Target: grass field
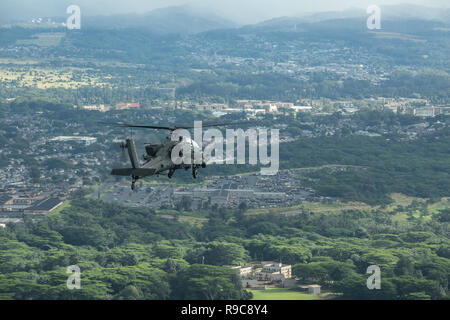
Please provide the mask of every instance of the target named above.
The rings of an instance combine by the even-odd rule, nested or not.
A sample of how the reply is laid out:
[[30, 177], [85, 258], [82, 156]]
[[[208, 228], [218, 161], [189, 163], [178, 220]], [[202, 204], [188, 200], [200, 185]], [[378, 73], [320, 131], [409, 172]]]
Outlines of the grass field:
[[421, 43], [426, 43], [427, 41], [416, 36], [408, 35], [400, 33], [388, 32], [372, 32], [375, 36], [376, 38], [391, 39], [395, 39], [404, 40]]
[[[393, 203], [386, 208], [386, 210], [391, 211], [395, 209], [398, 205], [405, 206], [411, 205], [412, 201], [416, 201], [423, 204], [427, 201], [427, 199], [407, 196], [400, 194], [392, 194], [391, 197], [394, 201]], [[428, 211], [428, 215], [424, 216], [423, 219], [425, 222], [431, 220], [433, 214], [437, 214], [439, 211], [450, 207], [450, 198], [445, 197], [434, 203], [427, 204], [426, 207]], [[407, 222], [408, 218], [407, 212], [396, 212], [392, 217], [393, 222]], [[410, 213], [416, 218], [420, 218], [420, 210], [414, 211]]]
[[[84, 86], [100, 86], [98, 87], [109, 86], [106, 82], [112, 75], [106, 74], [99, 74], [96, 76], [91, 75], [92, 70], [87, 68], [86, 69], [70, 67], [60, 68], [32, 67], [29, 65], [19, 65], [11, 66], [2, 64], [4, 65], [0, 65], [0, 81], [9, 86], [16, 86], [35, 87], [40, 89], [57, 88], [76, 88]], [[103, 80], [99, 80], [101, 76]]]
[[40, 34], [36, 34], [34, 38], [30, 39], [17, 40], [16, 43], [18, 45], [34, 45], [44, 47], [49, 47], [58, 46], [63, 38], [65, 37], [65, 33], [38, 33]]
[[372, 207], [363, 203], [355, 202], [326, 203], [312, 202], [305, 202], [300, 205], [289, 207], [285, 207], [265, 209], [249, 209], [246, 214], [262, 214], [271, 212], [276, 213], [288, 215], [293, 215], [298, 214], [304, 211], [308, 212], [323, 213], [337, 213], [344, 210], [370, 210], [374, 207]]
[[55, 214], [59, 213], [66, 208], [68, 208], [70, 205], [70, 200], [66, 200], [64, 203], [57, 208], [51, 212], [51, 214]]
[[[265, 209], [250, 209], [245, 213], [249, 215], [254, 214], [263, 214], [271, 212], [286, 215], [292, 215], [299, 214], [303, 212], [309, 212], [329, 214], [333, 214], [348, 210], [363, 210], [370, 211], [374, 210], [391, 211], [395, 210], [398, 205], [407, 206], [411, 204], [414, 200], [420, 203], [424, 203], [427, 199], [408, 196], [394, 193], [390, 195], [394, 202], [384, 208], [380, 206], [372, 206], [359, 202], [334, 202], [330, 203], [310, 202], [305, 202], [299, 205], [289, 207], [285, 207]], [[436, 213], [440, 210], [450, 207], [450, 198], [442, 198], [440, 201], [427, 205], [430, 215], [425, 219], [431, 219], [431, 215]], [[393, 217], [393, 221], [406, 221], [407, 215], [403, 212], [398, 212]], [[418, 211], [413, 214], [418, 217], [420, 214]]]
[[316, 295], [312, 295], [295, 291], [289, 289], [281, 288], [271, 288], [264, 290], [249, 290], [253, 295], [253, 300], [320, 300], [326, 298], [327, 294]]
[[32, 65], [40, 63], [38, 62], [40, 61], [36, 60], [21, 58], [0, 58], [0, 65], [2, 64], [21, 65]]

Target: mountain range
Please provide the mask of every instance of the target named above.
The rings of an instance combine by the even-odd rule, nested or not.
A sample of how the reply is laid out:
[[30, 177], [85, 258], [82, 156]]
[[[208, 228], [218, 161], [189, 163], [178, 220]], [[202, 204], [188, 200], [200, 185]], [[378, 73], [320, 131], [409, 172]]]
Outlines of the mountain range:
[[[201, 9], [187, 5], [156, 9], [146, 13], [139, 14], [135, 13], [108, 15], [82, 15], [82, 27], [102, 29], [122, 29], [127, 28], [142, 29], [157, 34], [194, 34], [212, 30], [237, 28], [242, 26], [207, 9]], [[273, 28], [280, 31], [294, 30], [304, 24], [338, 20], [355, 21], [364, 28], [362, 21], [366, 20], [369, 15], [366, 11], [358, 8], [340, 11], [321, 12], [275, 18], [255, 24], [243, 26], [250, 29]], [[450, 9], [444, 9], [405, 4], [401, 5], [381, 6], [381, 20], [399, 24], [403, 21], [410, 20], [432, 21], [446, 24], [450, 23]], [[68, 17], [60, 16], [52, 17], [53, 21], [64, 21]], [[0, 15], [0, 23], [6, 19]]]

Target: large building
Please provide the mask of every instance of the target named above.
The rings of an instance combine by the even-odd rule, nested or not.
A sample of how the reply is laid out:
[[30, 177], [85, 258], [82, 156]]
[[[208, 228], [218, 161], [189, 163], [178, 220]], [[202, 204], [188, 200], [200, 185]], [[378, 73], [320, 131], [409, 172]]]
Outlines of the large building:
[[1, 211], [10, 212], [21, 212], [37, 214], [43, 214], [48, 213], [60, 206], [64, 202], [58, 198], [42, 198], [12, 197], [0, 205]]
[[141, 107], [140, 103], [119, 103], [115, 105], [116, 110], [117, 110], [134, 109], [132, 108], [136, 109]]
[[231, 268], [237, 271], [239, 276], [242, 278], [245, 278], [251, 276], [253, 272], [253, 266], [231, 266]]
[[[196, 107], [197, 110], [202, 110], [217, 111], [224, 110], [230, 108], [225, 104], [214, 103], [210, 104], [206, 104], [198, 105]], [[239, 111], [241, 110], [236, 110]]]
[[62, 200], [58, 198], [46, 198], [35, 202], [29, 207], [24, 210], [26, 213], [41, 214], [45, 214], [51, 212], [63, 204]]
[[111, 108], [111, 106], [106, 106], [102, 104], [100, 105], [86, 105], [81, 107], [82, 109], [91, 111], [95, 111], [106, 112], [110, 110]]
[[10, 197], [8, 200], [4, 201], [1, 205], [1, 210], [4, 211], [22, 211], [27, 208], [31, 206], [34, 200], [33, 198], [17, 197]]
[[310, 112], [312, 111], [312, 107], [310, 106], [293, 106], [289, 108], [293, 110], [293, 111], [297, 113], [298, 112]]
[[97, 140], [98, 139], [94, 137], [74, 136], [59, 136], [51, 139], [50, 140], [50, 141], [55, 142], [73, 142], [82, 143], [86, 145], [90, 145], [96, 142]]
[[413, 113], [415, 116], [426, 117], [434, 117], [436, 114], [436, 109], [433, 107], [425, 107], [421, 108], [418, 108], [414, 109]]
[[256, 272], [256, 276], [258, 280], [263, 281], [270, 281], [274, 282], [277, 281], [281, 281], [284, 279], [291, 278], [292, 266], [284, 264], [278, 262], [268, 261], [264, 261], [262, 264], [262, 270]]

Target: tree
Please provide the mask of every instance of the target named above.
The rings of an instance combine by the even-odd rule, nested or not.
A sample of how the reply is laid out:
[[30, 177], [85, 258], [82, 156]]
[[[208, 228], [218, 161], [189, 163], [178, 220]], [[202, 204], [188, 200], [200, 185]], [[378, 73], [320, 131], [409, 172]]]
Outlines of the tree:
[[311, 251], [307, 248], [299, 246], [291, 245], [271, 245], [265, 250], [264, 257], [267, 259], [276, 261], [280, 261], [284, 263], [291, 264], [308, 262], [312, 256]]
[[246, 251], [243, 246], [237, 244], [214, 241], [207, 245], [204, 254], [206, 264], [217, 265], [236, 265], [243, 264], [248, 258]]
[[34, 166], [33, 166], [31, 167], [30, 168], [30, 177], [34, 183], [39, 183], [40, 179], [41, 173], [38, 167]]
[[333, 283], [332, 288], [337, 292], [343, 293], [343, 299], [370, 300], [389, 300], [396, 299], [396, 287], [390, 280], [386, 279], [382, 279], [381, 289], [377, 289], [369, 290], [366, 283], [367, 279], [364, 275], [355, 274]]
[[65, 169], [69, 167], [69, 165], [63, 160], [55, 158], [51, 158], [44, 161], [43, 164], [46, 168], [50, 170], [55, 169]]
[[297, 264], [293, 266], [292, 273], [306, 281], [323, 283], [327, 281], [339, 281], [346, 277], [348, 277], [356, 274], [354, 270], [354, 266], [350, 264], [342, 262], [334, 261], [325, 261], [321, 262], [314, 262], [307, 264]]
[[427, 294], [424, 292], [415, 292], [407, 294], [406, 299], [407, 300], [431, 300], [431, 297]]
[[127, 286], [119, 292], [119, 294], [114, 297], [114, 299], [121, 300], [139, 300], [143, 298], [142, 292], [140, 292], [140, 290], [133, 285], [129, 285]]
[[248, 207], [247, 203], [245, 202], [241, 202], [238, 207], [239, 211], [240, 212], [245, 213], [247, 211]]
[[327, 274], [327, 270], [318, 263], [313, 263], [309, 264], [295, 264], [292, 269], [292, 274], [300, 278], [301, 280], [309, 282], [316, 282], [322, 283], [326, 280], [328, 276]]
[[157, 257], [162, 258], [183, 258], [184, 254], [184, 252], [182, 248], [163, 244], [160, 243], [155, 246], [154, 246], [152, 251]]
[[280, 228], [274, 223], [267, 221], [259, 221], [249, 226], [248, 231], [250, 235], [262, 234], [266, 234], [273, 235], [277, 234], [280, 232]]
[[184, 196], [183, 196], [181, 200], [176, 206], [178, 211], [184, 210], [186, 211], [191, 209], [192, 203], [192, 199], [190, 197]]
[[230, 268], [216, 266], [195, 264], [178, 273], [171, 283], [172, 289], [172, 298], [182, 300], [186, 299], [199, 300], [228, 300], [233, 299], [237, 300], [244, 299], [248, 299], [249, 295], [243, 290], [238, 276], [236, 272]]
[[394, 270], [395, 274], [399, 276], [406, 275], [412, 275], [414, 272], [415, 266], [414, 268], [414, 263], [412, 258], [405, 256], [401, 256], [396, 265]]

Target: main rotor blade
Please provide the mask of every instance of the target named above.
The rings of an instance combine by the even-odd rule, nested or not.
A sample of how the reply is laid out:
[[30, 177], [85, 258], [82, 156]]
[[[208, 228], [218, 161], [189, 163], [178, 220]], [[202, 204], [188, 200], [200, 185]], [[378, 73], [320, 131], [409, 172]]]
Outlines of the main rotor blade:
[[[122, 127], [136, 128], [155, 129], [161, 129], [165, 130], [174, 131], [178, 129], [192, 129], [196, 127], [194, 126], [166, 126], [144, 125], [138, 125], [122, 123], [114, 123], [102, 122], [100, 123], [111, 125]], [[231, 122], [227, 123], [202, 123], [202, 127], [214, 127], [225, 126], [243, 124], [250, 124], [250, 122]]]
[[[228, 123], [202, 123], [202, 128], [205, 127], [214, 127], [227, 126], [243, 124], [250, 124], [250, 122], [230, 122]], [[196, 127], [194, 126], [174, 126], [175, 130], [178, 129], [192, 129]]]
[[206, 123], [202, 124], [202, 127], [214, 127], [225, 126], [238, 125], [247, 124], [251, 124], [251, 123], [247, 121], [243, 122], [245, 121], [241, 122], [237, 122], [221, 123]]
[[122, 124], [118, 126], [133, 128], [138, 128], [155, 129], [162, 129], [166, 130], [173, 131], [177, 129], [176, 127], [161, 126], [157, 126], [141, 125], [136, 125], [126, 124]]
[[160, 126], [142, 125], [138, 125], [122, 123], [121, 123], [101, 122], [99, 123], [110, 125], [121, 127], [138, 128], [157, 129], [162, 129], [172, 131], [176, 130], [178, 128], [171, 126], [173, 127], [165, 126]]

